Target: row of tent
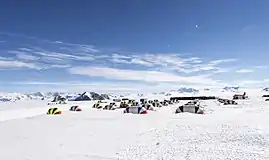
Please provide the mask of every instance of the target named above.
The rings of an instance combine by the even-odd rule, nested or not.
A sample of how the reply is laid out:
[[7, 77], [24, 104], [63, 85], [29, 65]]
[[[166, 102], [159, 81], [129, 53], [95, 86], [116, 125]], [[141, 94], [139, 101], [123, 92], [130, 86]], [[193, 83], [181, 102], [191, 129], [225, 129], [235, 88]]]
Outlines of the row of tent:
[[120, 108], [125, 108], [133, 106], [141, 106], [147, 109], [153, 108], [154, 107], [158, 107], [167, 106], [170, 104], [174, 104], [178, 102], [176, 101], [172, 101], [168, 100], [160, 101], [156, 99], [154, 100], [140, 99], [139, 102], [136, 101], [132, 99], [123, 98], [125, 99], [117, 99], [112, 101], [114, 102], [101, 101], [97, 101], [93, 106], [93, 108], [101, 109], [114, 110]]
[[[48, 115], [55, 115], [62, 114], [62, 112], [59, 108], [55, 107], [51, 107], [53, 108], [49, 108], [47, 112]], [[68, 110], [71, 111], [82, 111], [82, 109], [78, 106], [73, 106]]]
[[[145, 114], [149, 113], [146, 111], [150, 110], [153, 110], [153, 107], [159, 107], [158, 105], [153, 106], [153, 104], [160, 103], [158, 100], [152, 100], [140, 99], [140, 103], [133, 101], [135, 100], [123, 99], [123, 101], [119, 102], [120, 101], [116, 101], [121, 104], [123, 104], [125, 105], [118, 108], [125, 108], [124, 113], [141, 114]], [[192, 100], [194, 101], [189, 101], [189, 102], [177, 108], [175, 113], [179, 113], [186, 112], [198, 114], [204, 114], [204, 111], [200, 104], [200, 101], [198, 100]], [[97, 108], [102, 106], [101, 104], [105, 104], [100, 101], [95, 104], [94, 104], [93, 108]], [[174, 101], [174, 102], [166, 100], [162, 102], [167, 102], [167, 105], [172, 104], [176, 104], [180, 101]], [[115, 102], [111, 102], [111, 103], [104, 106], [103, 107], [103, 109], [107, 109], [108, 105], [112, 106], [116, 103]], [[115, 107], [113, 110], [116, 109]]]

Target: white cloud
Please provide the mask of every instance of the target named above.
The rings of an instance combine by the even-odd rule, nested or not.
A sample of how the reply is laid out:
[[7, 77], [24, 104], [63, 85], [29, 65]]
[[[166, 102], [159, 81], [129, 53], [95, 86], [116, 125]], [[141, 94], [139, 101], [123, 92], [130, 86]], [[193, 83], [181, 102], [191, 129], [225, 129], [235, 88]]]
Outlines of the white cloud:
[[140, 59], [135, 58], [131, 60], [131, 63], [140, 65], [147, 66], [149, 67], [155, 65], [151, 63]]
[[78, 49], [87, 53], [96, 53], [101, 52], [93, 46], [89, 45], [77, 45]]
[[[43, 90], [48, 91], [55, 91], [59, 92], [63, 91], [68, 92], [82, 92], [86, 91], [107, 92], [122, 92], [145, 91], [145, 88], [150, 89], [148, 90], [156, 91], [156, 87], [160, 88], [161, 87], [156, 85], [143, 84], [131, 83], [120, 83], [114, 84], [116, 83], [98, 82], [91, 83], [83, 82], [56, 82], [36, 81], [38, 82], [31, 81], [25, 82], [21, 81], [23, 82], [15, 82], [1, 83], [4, 84], [20, 85], [27, 86], [38, 86], [38, 88], [43, 88]], [[163, 88], [161, 88], [161, 89], [165, 89]]]
[[146, 67], [153, 67], [158, 70], [173, 71], [181, 72], [189, 74], [190, 73], [204, 71], [212, 71], [212, 73], [216, 73], [227, 72], [228, 70], [227, 68], [219, 67], [216, 66], [222, 63], [236, 61], [236, 59], [225, 59], [213, 61], [207, 62], [209, 63], [203, 62], [200, 58], [196, 57], [181, 58], [179, 54], [152, 54], [146, 53], [148, 54], [140, 55], [136, 55], [132, 54], [128, 56], [115, 55], [109, 60], [115, 63], [130, 64], [134, 64]]
[[147, 82], [170, 82], [175, 83], [196, 84], [201, 84], [212, 85], [217, 83], [213, 80], [203, 76], [195, 76], [185, 77], [169, 73], [162, 72], [156, 71], [136, 70], [128, 70], [111, 68], [103, 67], [75, 67], [69, 69], [70, 73], [75, 74], [88, 76], [95, 77], [101, 77], [109, 79], [124, 80], [142, 81]]
[[183, 61], [193, 63], [197, 63], [198, 64], [203, 62], [200, 58], [196, 57], [193, 57], [189, 58], [183, 59]]
[[42, 57], [41, 56], [40, 61], [43, 62], [51, 64], [57, 64], [55, 65], [60, 64], [65, 64], [70, 62], [66, 60], [62, 60], [61, 58], [51, 57]]
[[15, 50], [9, 50], [8, 53], [15, 54], [15, 55], [20, 54], [24, 54], [24, 52], [23, 51]]
[[[40, 92], [41, 91], [45, 91], [49, 92], [53, 91], [62, 92], [81, 92], [88, 91], [103, 92], [124, 93], [135, 93], [133, 92], [140, 93], [147, 93], [160, 92], [169, 91], [172, 89], [177, 89], [180, 87], [193, 87], [199, 89], [200, 86], [200, 88], [204, 88], [204, 86], [188, 85], [165, 83], [144, 83], [122, 82], [117, 82], [113, 83], [105, 82], [91, 82], [93, 83], [87, 82], [52, 82], [40, 81], [34, 82], [8, 82], [8, 84], [27, 86], [27, 88], [38, 88]], [[7, 83], [1, 83], [3, 84], [7, 84]]]
[[123, 55], [117, 54], [112, 54], [112, 58], [119, 59], [127, 59], [131, 58], [131, 57]]
[[27, 68], [36, 69], [40, 69], [39, 67], [32, 63], [27, 63], [15, 60], [16, 61], [6, 60], [0, 60], [0, 67], [1, 69], [14, 68]]
[[93, 55], [83, 56], [74, 55], [70, 54], [66, 54], [57, 52], [41, 52], [37, 51], [39, 52], [33, 52], [36, 54], [41, 55], [39, 56], [49, 57], [63, 59], [78, 60], [90, 61], [95, 60]]
[[247, 80], [243, 81], [239, 84], [242, 85], [255, 84], [263, 83], [263, 81], [255, 80]]
[[35, 61], [41, 59], [39, 57], [29, 54], [23, 53], [19, 53], [16, 55], [18, 59], [22, 60], [31, 61]]
[[26, 48], [19, 48], [19, 50], [29, 52], [34, 51], [32, 49]]
[[68, 68], [72, 66], [67, 64], [65, 64], [67, 65], [53, 64], [55, 65], [50, 65], [51, 68]]
[[217, 65], [222, 63], [233, 62], [238, 60], [236, 59], [222, 59], [218, 60], [214, 60], [209, 62], [211, 64], [213, 64]]
[[[27, 60], [34, 59], [34, 57], [26, 57], [25, 52], [30, 53], [34, 56], [39, 57], [39, 63], [49, 64], [54, 65], [66, 65], [70, 66], [71, 65], [76, 66], [78, 61], [87, 62], [93, 62], [96, 64], [108, 64], [113, 65], [113, 63], [126, 65], [134, 67], [138, 67], [146, 69], [149, 68], [161, 71], [178, 72], [188, 74], [202, 72], [211, 72], [212, 74], [216, 73], [227, 72], [227, 69], [219, 66], [216, 66], [222, 63], [236, 61], [236, 59], [222, 59], [213, 61], [205, 62], [201, 58], [197, 57], [183, 57], [179, 54], [175, 53], [130, 53], [119, 50], [109, 51], [104, 49], [105, 52], [102, 52], [102, 49], [98, 49], [94, 46], [90, 45], [68, 43], [60, 40], [55, 41], [51, 41], [37, 38], [38, 37], [28, 37], [24, 35], [18, 35], [6, 33], [11, 36], [21, 36], [37, 41], [41, 41], [47, 45], [47, 43], [53, 47], [47, 48], [43, 48], [39, 46], [23, 47], [22, 46], [17, 49], [10, 50], [9, 53], [16, 54], [20, 60]], [[108, 53], [106, 55], [101, 53]]]
[[[41, 39], [34, 37], [27, 37], [34, 43], [29, 43], [29, 45], [20, 45], [16, 48], [12, 48], [9, 52], [12, 56], [8, 55], [8, 57], [0, 57], [0, 68], [26, 68], [37, 69], [60, 68], [67, 69], [70, 73], [82, 75], [102, 77], [109, 79], [124, 80], [141, 81], [159, 84], [164, 82], [181, 84], [185, 84], [214, 85], [220, 83], [215, 80], [209, 78], [209, 76], [197, 76], [201, 74], [213, 75], [217, 73], [228, 72], [232, 70], [235, 71], [234, 68], [224, 67], [223, 64], [238, 61], [232, 57], [228, 59], [219, 59], [210, 61], [201, 57], [188, 57], [175, 53], [129, 53], [125, 52], [120, 49], [108, 50], [96, 48], [95, 46], [69, 43], [62, 41], [52, 41]], [[120, 66], [124, 68], [140, 68], [140, 70], [132, 70], [101, 67], [77, 67], [78, 64], [83, 65], [88, 64], [92, 66], [100, 65], [107, 66]], [[246, 66], [252, 69], [241, 69], [236, 71], [238, 73], [249, 73], [257, 69], [268, 69], [268, 66]], [[243, 83], [250, 84], [252, 81], [247, 81]], [[27, 63], [30, 61], [35, 61], [37, 62]], [[39, 44], [36, 46], [31, 46], [34, 44]], [[47, 48], [43, 48], [46, 46], [50, 46]], [[35, 43], [40, 41], [42, 43]], [[185, 76], [187, 75], [194, 75], [192, 76]], [[7, 33], [13, 36], [15, 35]]]
[[245, 80], [237, 80], [229, 83], [230, 86], [234, 86], [249, 87], [259, 87], [264, 86], [268, 83], [267, 79], [256, 80], [252, 80], [249, 79]]
[[241, 70], [237, 70], [236, 73], [251, 73], [255, 71], [252, 69], [239, 69]]
[[111, 61], [115, 63], [130, 64], [135, 64], [148, 67], [153, 66], [154, 66], [154, 64], [147, 61], [143, 60], [139, 58], [136, 58], [132, 56], [129, 57], [117, 54], [114, 54], [110, 60]]
[[0, 60], [8, 60], [10, 58], [5, 57], [1, 57], [0, 55]]
[[268, 69], [269, 67], [267, 66], [254, 66], [254, 68], [259, 69]]

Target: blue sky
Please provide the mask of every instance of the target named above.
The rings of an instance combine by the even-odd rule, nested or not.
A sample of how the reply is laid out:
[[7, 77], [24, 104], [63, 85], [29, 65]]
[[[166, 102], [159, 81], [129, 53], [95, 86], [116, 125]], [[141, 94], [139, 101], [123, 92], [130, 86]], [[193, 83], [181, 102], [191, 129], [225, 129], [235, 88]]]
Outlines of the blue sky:
[[168, 90], [185, 86], [201, 87], [233, 85], [248, 86], [266, 86], [269, 81], [268, 55], [269, 47], [269, 2], [265, 0], [232, 0], [220, 1], [210, 0], [198, 1], [190, 0], [186, 1], [136, 0], [117, 0], [113, 1], [101, 0], [84, 1], [79, 0], [64, 3], [46, 0], [48, 1], [5, 2], [0, 7], [0, 91], [7, 92], [20, 91], [24, 92], [41, 91], [80, 91], [84, 90], [95, 91], [135, 91], [146, 90], [155, 91]]

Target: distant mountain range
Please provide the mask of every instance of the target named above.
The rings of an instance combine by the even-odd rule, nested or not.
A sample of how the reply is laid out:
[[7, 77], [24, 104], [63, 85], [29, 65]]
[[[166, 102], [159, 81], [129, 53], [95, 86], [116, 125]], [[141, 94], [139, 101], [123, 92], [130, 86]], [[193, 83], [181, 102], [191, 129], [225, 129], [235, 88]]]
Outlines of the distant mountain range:
[[239, 87], [229, 87], [227, 86], [223, 88], [222, 91], [223, 92], [228, 92], [226, 91], [233, 92], [238, 92], [239, 91]]
[[195, 93], [199, 92], [199, 90], [192, 88], [187, 88], [184, 87], [180, 88], [176, 90], [172, 90], [169, 92], [173, 92], [184, 93]]
[[[148, 96], [145, 94], [139, 93], [135, 93], [133, 94], [127, 93], [123, 95], [119, 95], [111, 93], [109, 94], [101, 94], [94, 92], [73, 93], [55, 92], [49, 92], [45, 93], [41, 92], [36, 92], [34, 93], [0, 93], [0, 102], [14, 101], [23, 100], [43, 100], [41, 99], [48, 100], [53, 100], [55, 96], [60, 96], [69, 100], [70, 101], [78, 101], [97, 100], [114, 99], [128, 96], [141, 97]], [[208, 92], [208, 91], [217, 92], [221, 91], [222, 92], [239, 92], [240, 87], [229, 86], [224, 87], [224, 88], [216, 90], [212, 90], [208, 88], [206, 88], [200, 91], [200, 90], [193, 88], [182, 87], [178, 89], [170, 90], [169, 92], [165, 92], [151, 93], [151, 95], [156, 96], [172, 96], [180, 94], [186, 94], [184, 93], [191, 94], [197, 94], [197, 93], [201, 94]], [[261, 90], [264, 91], [269, 92], [269, 87], [265, 88]]]
[[41, 92], [36, 92], [34, 93], [0, 93], [0, 101], [5, 102], [9, 101], [26, 100], [35, 100], [48, 99], [50, 100], [55, 98], [53, 97], [59, 96], [67, 99], [71, 101], [77, 101], [94, 100], [99, 100], [110, 99], [110, 95], [106, 94], [100, 94], [93, 92], [85, 92], [81, 94], [76, 93], [72, 93], [54, 92], [43, 93]]

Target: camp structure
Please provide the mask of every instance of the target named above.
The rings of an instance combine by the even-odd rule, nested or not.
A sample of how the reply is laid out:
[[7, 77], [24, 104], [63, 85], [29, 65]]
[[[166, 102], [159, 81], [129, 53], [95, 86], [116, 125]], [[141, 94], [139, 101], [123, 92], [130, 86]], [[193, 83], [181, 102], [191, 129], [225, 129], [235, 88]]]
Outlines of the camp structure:
[[129, 98], [123, 98], [122, 97], [121, 102], [124, 102], [128, 104]]
[[129, 106], [130, 105], [134, 105], [135, 101], [136, 100], [130, 99], [128, 101]]
[[109, 105], [108, 102], [99, 100], [93, 105], [93, 109], [94, 108], [100, 109], [103, 108], [107, 105]]
[[152, 104], [146, 103], [147, 104], [142, 104], [142, 108], [143, 107], [147, 110], [154, 110], [154, 106], [153, 108]]
[[49, 108], [49, 110], [47, 112], [48, 115], [55, 115], [62, 114], [61, 110], [60, 110], [57, 108]]
[[113, 99], [113, 102], [121, 102], [121, 99]]
[[120, 106], [120, 108], [125, 108], [129, 107], [129, 106], [128, 102], [124, 101], [121, 101]]
[[82, 111], [82, 109], [78, 106], [72, 106], [69, 111]]
[[139, 100], [141, 104], [146, 104], [148, 100], [147, 98], [142, 98]]
[[169, 105], [169, 101], [167, 100], [163, 100], [165, 101], [160, 101], [161, 105], [164, 106], [168, 106]]
[[238, 94], [236, 94], [233, 96], [233, 100], [246, 99], [248, 99], [248, 95], [247, 97], [246, 93], [245, 91], [242, 95]]
[[50, 101], [55, 103], [58, 104], [67, 104], [67, 101], [69, 101], [65, 98], [58, 95], [59, 96], [55, 96], [53, 100], [54, 101]]
[[102, 108], [105, 110], [114, 110], [118, 108], [119, 108], [119, 104], [118, 106], [116, 102], [110, 102], [109, 105], [106, 105]]
[[147, 114], [147, 111], [144, 107], [140, 106], [129, 106], [131, 107], [127, 107], [124, 111], [124, 113], [141, 114]]
[[204, 114], [204, 110], [201, 108], [200, 103], [199, 101], [191, 101], [187, 103], [181, 106], [180, 106], [177, 108], [175, 113], [181, 113], [185, 112], [197, 114]]
[[151, 103], [153, 107], [162, 107], [162, 104], [158, 101], [160, 100], [155, 99], [155, 101], [154, 99], [152, 103]]
[[218, 98], [218, 102], [219, 102], [225, 105], [237, 105], [238, 103], [233, 100], [226, 99]]

